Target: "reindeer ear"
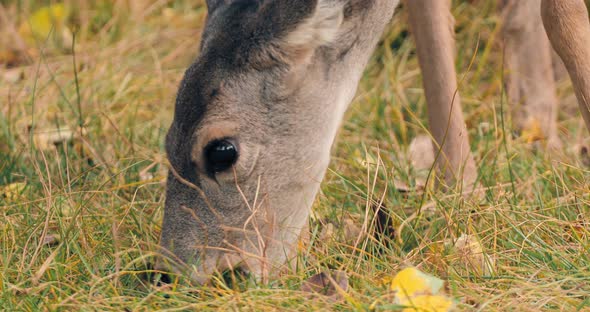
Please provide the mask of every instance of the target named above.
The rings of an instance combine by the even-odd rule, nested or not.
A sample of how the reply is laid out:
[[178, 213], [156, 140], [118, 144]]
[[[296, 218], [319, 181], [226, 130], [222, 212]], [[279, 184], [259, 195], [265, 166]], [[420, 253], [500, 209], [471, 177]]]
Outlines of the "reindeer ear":
[[287, 32], [283, 38], [282, 43], [285, 48], [304, 53], [312, 53], [316, 48], [330, 44], [336, 39], [341, 25], [343, 21], [343, 4], [338, 1], [317, 0], [315, 9], [311, 15], [301, 20], [292, 30]]

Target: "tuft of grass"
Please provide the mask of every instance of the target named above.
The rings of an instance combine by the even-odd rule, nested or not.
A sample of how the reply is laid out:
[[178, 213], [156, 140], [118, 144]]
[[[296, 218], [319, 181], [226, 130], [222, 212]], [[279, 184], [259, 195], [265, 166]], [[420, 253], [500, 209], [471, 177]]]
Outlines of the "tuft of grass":
[[[454, 1], [458, 46], [457, 69], [465, 79], [460, 88], [481, 183], [490, 187], [482, 201], [465, 200], [457, 189], [444, 192], [435, 190], [400, 192], [395, 188], [398, 180], [413, 186], [415, 175], [405, 156], [412, 138], [427, 131], [426, 107], [417, 62], [402, 11], [397, 13], [376, 52], [344, 122], [322, 190], [314, 206], [314, 217], [310, 222], [311, 242], [302, 249], [292, 272], [263, 286], [244, 281], [199, 288], [178, 276], [162, 287], [148, 280], [159, 274], [150, 267], [161, 228], [165, 167], [163, 137], [172, 118], [174, 95], [184, 70], [195, 56], [206, 11], [203, 1], [83, 1], [64, 1], [72, 8], [67, 27], [76, 33], [76, 46], [56, 46], [49, 38], [37, 38], [36, 45], [24, 50], [15, 43], [14, 50], [27, 56], [14, 65], [0, 70], [0, 187], [19, 182], [27, 186], [16, 196], [0, 196], [0, 306], [7, 310], [263, 310], [386, 310], [394, 308], [391, 293], [382, 282], [409, 264], [447, 280], [448, 293], [457, 300], [458, 310], [532, 311], [583, 310], [590, 309], [590, 220], [588, 171], [577, 154], [568, 149], [559, 157], [553, 157], [509, 135], [512, 131], [499, 125], [503, 80], [498, 18], [495, 1]], [[345, 301], [336, 303], [319, 298], [312, 300], [298, 290], [303, 280], [315, 273], [332, 268], [349, 273], [351, 289]], [[561, 139], [569, 146], [583, 143], [587, 133], [577, 111], [568, 80], [559, 82]], [[483, 273], [456, 259], [451, 245], [463, 234], [474, 236], [494, 262], [491, 271]], [[3, 20], [0, 35], [10, 37], [8, 23], [15, 29], [35, 10], [54, 1], [8, 0], [1, 5], [11, 20]], [[58, 141], [55, 148], [43, 149], [33, 143], [46, 129], [71, 129], [74, 139]], [[374, 238], [375, 225], [373, 211], [379, 206], [396, 230], [396, 236]], [[362, 229], [359, 239], [347, 239], [346, 219]], [[24, 79], [8, 82], [6, 72], [21, 72]], [[322, 238], [328, 224], [334, 224], [333, 234]], [[418, 209], [424, 197], [430, 208]]]

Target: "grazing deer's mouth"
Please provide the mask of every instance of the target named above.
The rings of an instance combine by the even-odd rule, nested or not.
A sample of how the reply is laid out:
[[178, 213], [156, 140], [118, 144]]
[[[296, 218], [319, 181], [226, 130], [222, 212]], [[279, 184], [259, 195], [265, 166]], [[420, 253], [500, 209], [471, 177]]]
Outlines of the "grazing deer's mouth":
[[155, 271], [162, 272], [161, 282], [168, 283], [172, 280], [171, 275], [188, 276], [192, 282], [198, 285], [206, 285], [210, 283], [212, 279], [216, 274], [222, 277], [226, 276], [232, 272], [239, 273], [244, 276], [250, 274], [250, 270], [245, 264], [241, 256], [234, 253], [227, 253], [219, 251], [216, 256], [211, 257], [203, 263], [199, 265], [191, 265], [176, 258], [177, 261], [158, 259], [155, 265]]
[[[168, 178], [164, 218], [160, 243], [177, 261], [169, 267], [176, 272], [190, 277], [199, 284], [208, 283], [210, 275], [228, 270], [246, 271], [260, 278], [273, 274], [288, 261], [307, 220], [322, 178], [329, 164], [329, 153], [344, 111], [358, 82], [384, 27], [391, 17], [397, 1], [387, 0], [368, 1], [358, 0], [275, 0], [269, 1], [207, 0], [209, 11], [199, 57], [186, 72], [178, 91], [173, 122], [166, 138], [166, 151], [172, 168]], [[351, 31], [367, 34], [362, 40], [350, 35]], [[355, 12], [344, 18], [346, 5]], [[363, 43], [351, 44], [355, 39]]]

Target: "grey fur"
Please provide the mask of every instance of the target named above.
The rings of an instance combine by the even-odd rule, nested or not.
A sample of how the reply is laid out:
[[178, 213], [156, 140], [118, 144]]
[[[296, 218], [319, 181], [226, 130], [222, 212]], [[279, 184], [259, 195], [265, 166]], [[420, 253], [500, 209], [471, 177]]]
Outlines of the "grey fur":
[[[329, 162], [330, 149], [345, 111], [353, 97], [364, 68], [385, 26], [389, 22], [398, 1], [388, 0], [259, 0], [236, 0], [232, 1], [208, 1], [210, 12], [204, 33], [200, 56], [187, 71], [179, 89], [173, 122], [166, 139], [166, 148], [171, 166], [167, 187], [167, 195], [161, 241], [162, 251], [170, 256], [172, 268], [190, 276], [198, 282], [205, 282], [211, 273], [240, 265], [261, 277], [276, 273], [279, 267], [288, 259], [301, 231], [306, 225], [312, 204]], [[216, 174], [213, 179], [205, 174], [202, 163], [203, 148], [209, 141], [220, 137], [231, 138], [239, 147], [239, 160], [232, 170]], [[336, 27], [336, 37], [329, 41], [329, 27]], [[303, 30], [327, 32], [318, 34], [296, 33]], [[319, 16], [327, 21], [312, 21]], [[331, 10], [321, 14], [320, 10]]]

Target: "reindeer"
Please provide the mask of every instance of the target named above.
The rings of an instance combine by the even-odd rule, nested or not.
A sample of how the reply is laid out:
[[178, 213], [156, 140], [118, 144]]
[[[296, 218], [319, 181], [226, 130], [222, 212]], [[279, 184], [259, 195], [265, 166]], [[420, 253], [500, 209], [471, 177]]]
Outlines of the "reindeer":
[[[159, 263], [200, 283], [206, 283], [213, 273], [241, 267], [262, 280], [275, 273], [292, 257], [298, 236], [306, 226], [311, 207], [330, 160], [330, 150], [344, 114], [354, 95], [364, 69], [399, 1], [393, 0], [207, 0], [208, 14], [198, 58], [187, 70], [178, 91], [173, 122], [166, 138], [166, 149], [170, 163], [163, 225], [160, 245], [170, 263]], [[457, 81], [454, 65], [452, 18], [447, 0], [405, 0], [423, 74], [431, 131], [442, 153], [438, 166], [448, 183], [474, 184], [476, 176], [457, 90]], [[590, 126], [590, 111], [587, 104], [590, 94], [590, 29], [584, 0], [505, 0], [507, 6], [518, 2], [538, 6], [550, 41], [563, 60], [572, 78], [583, 116]], [[554, 97], [547, 98], [550, 113], [537, 118], [549, 118], [547, 133], [552, 133]], [[518, 49], [517, 43], [508, 44], [507, 49]]]

